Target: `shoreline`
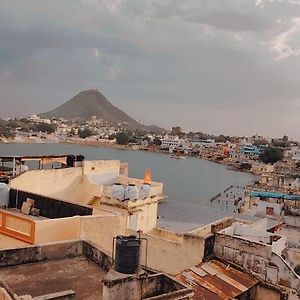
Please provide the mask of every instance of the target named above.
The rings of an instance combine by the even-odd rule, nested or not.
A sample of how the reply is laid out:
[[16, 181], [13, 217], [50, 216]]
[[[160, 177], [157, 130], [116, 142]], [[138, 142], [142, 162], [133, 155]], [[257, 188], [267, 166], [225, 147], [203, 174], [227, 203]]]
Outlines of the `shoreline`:
[[[73, 145], [77, 145], [91, 147], [109, 148], [113, 149], [129, 151], [139, 151], [148, 152], [167, 155], [170, 154], [168, 151], [152, 148], [142, 149], [133, 149], [132, 147], [125, 145], [119, 145], [119, 144], [100, 141], [77, 140], [67, 140], [63, 141], [49, 143], [50, 144], [58, 144]], [[230, 165], [225, 162], [221, 160], [216, 160], [198, 156], [186, 155], [187, 159], [190, 158], [194, 158], [212, 162], [223, 165], [229, 170], [246, 173], [254, 175], [258, 175], [249, 170], [243, 169], [242, 170], [234, 166]], [[48, 144], [47, 142], [42, 143], [35, 140], [12, 141], [4, 142], [0, 140], [0, 144], [18, 144], [16, 143], [24, 144]]]

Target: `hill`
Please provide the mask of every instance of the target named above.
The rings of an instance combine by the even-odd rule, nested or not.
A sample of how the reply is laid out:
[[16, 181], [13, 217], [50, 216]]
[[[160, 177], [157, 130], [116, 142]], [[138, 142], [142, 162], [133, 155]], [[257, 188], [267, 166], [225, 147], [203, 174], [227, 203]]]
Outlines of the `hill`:
[[[44, 118], [48, 118], [57, 117], [66, 119], [70, 119], [89, 120], [92, 116], [96, 116], [98, 119], [102, 119], [106, 121], [111, 125], [115, 126], [121, 123], [124, 125], [122, 126], [132, 129], [141, 128], [146, 128], [150, 130], [147, 126], [141, 125], [135, 120], [124, 112], [115, 106], [111, 104], [109, 100], [99, 91], [95, 89], [81, 92], [63, 104], [55, 109], [46, 113], [39, 115]], [[158, 131], [162, 128], [156, 127], [156, 131]]]

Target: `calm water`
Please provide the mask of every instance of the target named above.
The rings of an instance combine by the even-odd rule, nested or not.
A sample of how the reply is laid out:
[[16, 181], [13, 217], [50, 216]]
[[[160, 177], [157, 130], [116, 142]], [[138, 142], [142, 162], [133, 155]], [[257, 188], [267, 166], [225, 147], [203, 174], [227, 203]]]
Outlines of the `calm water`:
[[[251, 174], [228, 170], [225, 166], [196, 158], [181, 159], [179, 160], [169, 158], [169, 155], [147, 152], [122, 150], [106, 148], [93, 147], [74, 145], [52, 144], [0, 144], [0, 155], [31, 155], [54, 154], [64, 154], [68, 153], [79, 154], [84, 154], [87, 159], [117, 159], [129, 163], [129, 176], [139, 178], [143, 178], [147, 168], [151, 168], [152, 178], [155, 181], [159, 181], [164, 183], [164, 191], [168, 198], [161, 208], [162, 213], [170, 215], [176, 214], [175, 209], [175, 205], [177, 202], [177, 215], [184, 207], [189, 205], [193, 206], [199, 204], [210, 206], [209, 199], [231, 185], [242, 186], [255, 179]], [[174, 209], [174, 213], [169, 213]]]

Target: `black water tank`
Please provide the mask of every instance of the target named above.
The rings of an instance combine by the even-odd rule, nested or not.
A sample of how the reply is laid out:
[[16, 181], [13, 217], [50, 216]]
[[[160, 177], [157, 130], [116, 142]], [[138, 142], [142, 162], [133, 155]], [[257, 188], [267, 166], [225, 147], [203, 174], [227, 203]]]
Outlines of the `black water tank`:
[[133, 274], [137, 272], [139, 267], [139, 260], [140, 244], [140, 240], [134, 236], [117, 236], [116, 240], [115, 265], [115, 270], [121, 273], [129, 274]]
[[73, 167], [74, 165], [74, 164], [76, 157], [73, 155], [68, 155], [66, 161], [67, 166], [69, 167]]
[[0, 176], [0, 183], [10, 184], [9, 183], [9, 177], [5, 176]]
[[84, 161], [85, 157], [84, 155], [80, 154], [76, 156], [76, 160], [77, 162], [81, 162]]

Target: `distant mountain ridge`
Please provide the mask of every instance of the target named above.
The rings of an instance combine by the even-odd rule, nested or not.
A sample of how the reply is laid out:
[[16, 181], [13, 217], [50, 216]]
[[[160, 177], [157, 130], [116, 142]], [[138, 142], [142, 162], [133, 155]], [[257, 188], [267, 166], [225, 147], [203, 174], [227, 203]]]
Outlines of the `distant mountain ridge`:
[[154, 129], [155, 131], [164, 130], [154, 125], [149, 126], [140, 125], [137, 121], [121, 110], [112, 104], [110, 102], [100, 91], [95, 89], [83, 91], [78, 94], [66, 102], [55, 109], [46, 113], [39, 115], [44, 118], [48, 118], [57, 117], [67, 119], [73, 119], [90, 120], [92, 116], [96, 116], [98, 119], [102, 119], [108, 122], [112, 125], [117, 125], [121, 123], [126, 127], [131, 129], [142, 128]]

